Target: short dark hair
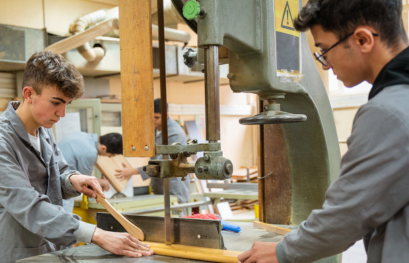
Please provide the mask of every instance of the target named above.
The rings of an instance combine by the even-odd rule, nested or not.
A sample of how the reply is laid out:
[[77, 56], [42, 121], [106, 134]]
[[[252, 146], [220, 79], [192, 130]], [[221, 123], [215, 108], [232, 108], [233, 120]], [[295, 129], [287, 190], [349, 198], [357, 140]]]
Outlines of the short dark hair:
[[110, 134], [103, 135], [99, 137], [99, 143], [107, 147], [107, 153], [114, 154], [123, 154], [123, 146], [122, 135], [118, 133], [108, 133]]
[[325, 30], [335, 33], [340, 39], [353, 32], [358, 26], [365, 25], [373, 27], [378, 32], [372, 32], [379, 34], [381, 41], [385, 42], [388, 47], [393, 48], [401, 38], [407, 44], [407, 36], [403, 25], [402, 16], [402, 0], [309, 0], [307, 4], [303, 7], [298, 16], [294, 21], [294, 26], [297, 31], [305, 31], [315, 25], [320, 25]]
[[61, 55], [48, 51], [41, 51], [33, 54], [27, 62], [22, 83], [22, 89], [27, 86], [32, 87], [37, 94], [41, 96], [42, 90], [45, 86], [55, 87], [66, 96], [72, 99], [76, 99], [82, 96], [84, 92], [84, 86], [83, 77], [76, 68], [63, 57]]
[[[161, 100], [162, 99], [158, 98], [154, 100], [154, 113], [161, 113]], [[168, 103], [167, 105], [167, 111], [168, 109]]]

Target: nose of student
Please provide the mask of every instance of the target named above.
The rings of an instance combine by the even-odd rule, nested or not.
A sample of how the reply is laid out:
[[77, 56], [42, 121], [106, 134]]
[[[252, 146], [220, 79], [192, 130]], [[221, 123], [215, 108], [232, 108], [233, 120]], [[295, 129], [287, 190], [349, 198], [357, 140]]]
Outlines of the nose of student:
[[64, 104], [62, 107], [57, 110], [56, 115], [57, 116], [61, 118], [61, 117], [65, 117], [65, 114], [66, 108]]

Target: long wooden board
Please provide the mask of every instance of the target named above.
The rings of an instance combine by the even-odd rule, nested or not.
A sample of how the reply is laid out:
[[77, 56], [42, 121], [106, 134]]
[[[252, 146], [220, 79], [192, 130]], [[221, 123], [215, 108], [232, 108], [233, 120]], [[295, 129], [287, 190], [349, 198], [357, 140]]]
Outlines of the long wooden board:
[[120, 45], [121, 77], [122, 119], [124, 156], [129, 157], [155, 157], [155, 152], [154, 121], [153, 114], [154, 105], [153, 78], [152, 32], [151, 11], [151, 1], [143, 0], [119, 0]]
[[176, 244], [168, 245], [162, 243], [148, 242], [144, 242], [150, 245], [155, 254], [160, 255], [172, 257], [182, 258], [213, 262], [231, 262], [237, 263], [238, 261], [237, 256], [243, 252], [218, 249], [206, 248], [196, 247], [181, 245], [174, 245]]
[[122, 163], [124, 163], [128, 168], [132, 167], [123, 155], [117, 155], [114, 157], [98, 156], [98, 158], [96, 164], [97, 169], [104, 175], [115, 189], [118, 192], [122, 192], [128, 183], [129, 179], [120, 181], [115, 177], [116, 172], [114, 171], [117, 169], [123, 169], [123, 167]]
[[142, 241], [146, 238], [142, 230], [133, 224], [117, 211], [108, 201], [97, 194], [97, 196], [96, 200], [101, 204], [102, 204], [107, 211], [123, 226], [128, 233], [137, 239]]
[[276, 233], [276, 234], [285, 235], [293, 230], [285, 228], [277, 226], [276, 226], [258, 221], [254, 221], [253, 223], [253, 227], [265, 230], [269, 232]]
[[45, 48], [46, 51], [51, 51], [58, 54], [62, 54], [70, 50], [78, 47], [85, 44], [85, 43], [90, 41], [111, 31], [114, 29], [118, 29], [118, 19], [111, 19], [97, 25], [83, 32], [65, 39], [51, 45]]

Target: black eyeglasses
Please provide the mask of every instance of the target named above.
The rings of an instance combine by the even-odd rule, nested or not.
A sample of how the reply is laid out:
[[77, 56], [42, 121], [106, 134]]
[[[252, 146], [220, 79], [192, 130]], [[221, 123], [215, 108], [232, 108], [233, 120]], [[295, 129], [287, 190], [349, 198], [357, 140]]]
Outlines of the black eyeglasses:
[[[355, 33], [356, 32], [352, 32], [341, 39], [324, 52], [325, 53], [319, 54], [318, 52], [314, 52], [314, 55], [317, 60], [325, 67], [328, 67], [328, 64], [323, 56], [336, 46], [347, 39]], [[372, 33], [373, 36], [378, 36], [380, 35], [376, 33]]]

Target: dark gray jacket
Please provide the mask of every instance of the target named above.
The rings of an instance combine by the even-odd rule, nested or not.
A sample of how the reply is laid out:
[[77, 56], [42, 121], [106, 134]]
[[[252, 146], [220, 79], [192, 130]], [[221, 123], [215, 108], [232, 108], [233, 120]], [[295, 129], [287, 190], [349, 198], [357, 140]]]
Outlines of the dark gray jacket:
[[351, 135], [347, 142], [349, 150], [342, 159], [340, 177], [331, 185], [326, 194], [326, 200], [322, 209], [313, 211], [307, 220], [300, 225], [299, 229], [291, 232], [277, 246], [277, 253], [280, 263], [296, 262], [305, 263], [342, 252], [363, 237], [368, 256], [368, 263], [400, 263], [409, 262], [409, 121], [409, 85], [397, 85], [386, 88], [358, 110], [355, 118]]
[[26, 129], [15, 111], [20, 102], [11, 102], [6, 110], [0, 117], [0, 263], [14, 262], [19, 259], [33, 256], [58, 250], [62, 246], [66, 247], [78, 241], [90, 242], [95, 227], [79, 221], [79, 216], [67, 214], [61, 206], [63, 199], [77, 196], [78, 194], [69, 182], [68, 177], [77, 171], [67, 170], [68, 166], [54, 140], [52, 131], [41, 127], [38, 131], [40, 137], [41, 155], [31, 144]]
[[[189, 201], [190, 189], [190, 184], [189, 177], [185, 176], [186, 180], [182, 182], [180, 177], [176, 178], [170, 178], [170, 194], [177, 197], [179, 203], [185, 203]], [[180, 143], [183, 145], [187, 145], [187, 138], [183, 130], [179, 124], [169, 117], [168, 120], [168, 145], [172, 145], [174, 143]], [[163, 194], [163, 180], [160, 178], [152, 178], [142, 170], [142, 167], [138, 169], [138, 170], [144, 180], [151, 178], [151, 187], [155, 194]], [[162, 132], [158, 133], [155, 129], [156, 134], [155, 138], [155, 142], [158, 146], [162, 144]], [[161, 154], [151, 158], [151, 160], [158, 159], [162, 158]]]

